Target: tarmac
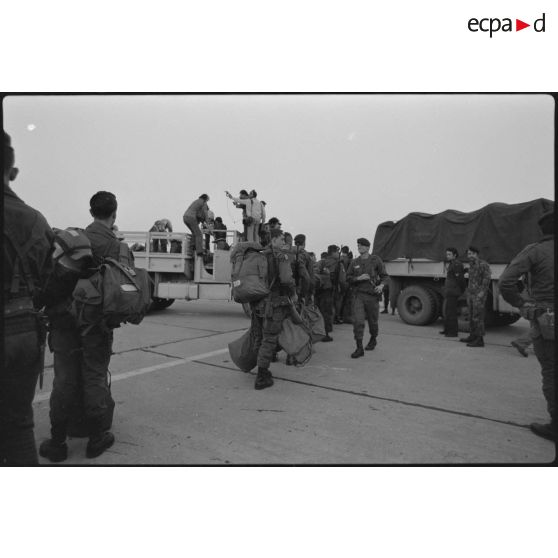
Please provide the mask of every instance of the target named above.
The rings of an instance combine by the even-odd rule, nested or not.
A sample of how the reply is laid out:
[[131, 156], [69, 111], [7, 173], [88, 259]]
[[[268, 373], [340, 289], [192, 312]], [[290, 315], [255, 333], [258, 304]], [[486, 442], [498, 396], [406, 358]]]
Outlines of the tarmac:
[[[239, 304], [232, 302], [200, 301], [176, 301], [170, 308], [148, 315], [139, 326], [127, 325], [115, 330], [114, 354], [111, 361], [112, 391], [116, 404], [113, 428], [116, 444], [95, 460], [85, 458], [86, 439], [68, 439], [69, 458], [61, 465], [231, 465], [502, 464], [550, 464], [556, 457], [555, 445], [531, 433], [528, 423], [549, 421], [541, 388], [540, 368], [531, 348], [525, 359], [509, 343], [529, 328], [524, 319], [511, 326], [488, 330], [484, 348], [469, 348], [456, 339], [440, 336], [441, 323], [420, 327], [406, 325], [397, 315], [381, 314], [378, 347], [357, 360], [349, 357], [354, 347], [351, 324], [335, 325], [332, 343], [317, 343], [311, 361], [304, 367], [285, 366], [285, 353], [271, 367], [276, 385], [261, 391], [254, 390], [255, 372], [243, 373], [232, 364], [226, 347], [250, 326]], [[53, 377], [52, 355], [47, 354], [44, 385], [35, 398], [35, 434], [38, 443], [49, 436], [48, 403]]]

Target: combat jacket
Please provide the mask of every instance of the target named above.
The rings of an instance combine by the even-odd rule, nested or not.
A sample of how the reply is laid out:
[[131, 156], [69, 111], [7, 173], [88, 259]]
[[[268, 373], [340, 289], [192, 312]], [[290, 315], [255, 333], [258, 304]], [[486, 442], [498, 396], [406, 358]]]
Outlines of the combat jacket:
[[195, 219], [199, 223], [206, 222], [207, 220], [209, 208], [205, 200], [201, 198], [199, 198], [190, 205], [184, 214], [184, 221], [187, 217]]
[[467, 294], [473, 296], [477, 296], [482, 292], [483, 297], [486, 297], [489, 289], [491, 277], [491, 271], [488, 263], [483, 260], [478, 260], [470, 264], [469, 271], [469, 281], [467, 290]]
[[545, 235], [540, 242], [526, 246], [511, 262], [504, 271], [499, 280], [499, 290], [505, 300], [515, 307], [521, 307], [524, 301], [519, 291], [518, 282], [522, 274], [529, 274], [528, 279], [530, 296], [537, 304], [554, 306], [555, 277], [554, 272], [554, 235]]
[[[40, 309], [45, 305], [44, 287], [53, 269], [53, 261], [51, 257], [53, 248], [54, 234], [43, 215], [38, 211], [29, 206], [18, 197], [9, 186], [4, 186], [4, 229], [10, 228], [15, 241], [22, 249], [27, 258], [34, 289], [32, 293], [27, 293], [23, 271], [21, 267], [20, 290], [21, 294], [32, 294], [35, 308]], [[15, 250], [5, 238], [3, 256], [4, 294], [7, 295], [7, 299], [13, 297], [10, 293], [16, 255]]]
[[447, 274], [443, 290], [444, 296], [460, 296], [465, 289], [464, 266], [460, 261], [453, 259], [455, 260], [450, 261], [447, 267]]
[[[377, 256], [373, 254], [366, 258], [359, 256], [353, 259], [350, 264], [347, 273], [348, 282], [353, 285], [355, 292], [359, 292], [371, 294], [375, 293], [374, 289], [381, 283], [385, 284], [388, 278], [383, 261]], [[370, 276], [370, 280], [358, 280], [357, 277], [366, 273]]]
[[120, 243], [112, 229], [100, 222], [94, 220], [85, 230], [86, 235], [90, 240], [94, 264], [96, 267], [102, 263], [103, 258], [111, 257], [117, 260], [119, 259], [120, 251]]

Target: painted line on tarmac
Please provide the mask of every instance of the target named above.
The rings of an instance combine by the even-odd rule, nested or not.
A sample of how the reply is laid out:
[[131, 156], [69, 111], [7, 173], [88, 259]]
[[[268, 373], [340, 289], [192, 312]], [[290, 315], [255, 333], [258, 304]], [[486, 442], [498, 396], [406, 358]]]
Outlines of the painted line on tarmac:
[[[428, 410], [472, 418], [489, 421], [511, 426], [530, 429], [529, 425], [517, 423], [512, 421], [507, 421], [496, 419], [462, 411], [458, 411], [430, 405], [374, 395], [367, 393], [321, 385], [309, 382], [273, 375], [273, 378], [284, 381], [341, 393], [379, 400]], [[203, 364], [214, 367], [240, 372], [239, 369], [202, 361], [196, 360], [196, 364]], [[252, 371], [248, 373], [255, 375]]]
[[[197, 363], [199, 359], [209, 358], [221, 354], [228, 352], [228, 348], [224, 348], [206, 353], [195, 355], [185, 358], [177, 358], [177, 360], [163, 363], [118, 374], [111, 375], [111, 382], [127, 379], [132, 377], [146, 374], [164, 369], [178, 366], [186, 363], [193, 362]], [[41, 402], [49, 399], [52, 392], [46, 392], [35, 397], [33, 403]]]

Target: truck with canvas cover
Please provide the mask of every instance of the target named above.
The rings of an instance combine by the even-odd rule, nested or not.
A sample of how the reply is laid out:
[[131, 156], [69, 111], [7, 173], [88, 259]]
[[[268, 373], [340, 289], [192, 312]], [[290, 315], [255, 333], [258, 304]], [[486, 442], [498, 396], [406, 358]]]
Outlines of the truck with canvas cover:
[[[543, 198], [534, 200], [516, 204], [494, 203], [472, 212], [449, 210], [436, 214], [413, 212], [398, 221], [388, 221], [378, 225], [373, 244], [373, 252], [382, 258], [390, 278], [390, 303], [396, 307], [402, 320], [413, 325], [424, 325], [434, 322], [443, 312], [443, 301], [442, 290], [446, 273], [445, 252], [448, 247], [455, 247], [459, 253], [459, 259], [468, 269], [467, 248], [472, 245], [478, 248], [480, 258], [488, 263], [491, 269], [491, 284], [486, 303], [486, 326], [509, 325], [519, 319], [519, 312], [502, 299], [498, 289], [498, 279], [509, 262], [527, 245], [538, 241], [542, 237], [537, 222], [544, 213], [553, 208], [553, 202]], [[468, 331], [467, 305], [464, 296], [460, 302], [459, 326], [462, 331]]]

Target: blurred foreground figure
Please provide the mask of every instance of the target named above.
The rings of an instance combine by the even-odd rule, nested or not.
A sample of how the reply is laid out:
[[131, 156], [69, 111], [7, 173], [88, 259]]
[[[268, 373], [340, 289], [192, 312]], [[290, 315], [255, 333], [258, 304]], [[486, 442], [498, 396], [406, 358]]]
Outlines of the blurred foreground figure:
[[[539, 242], [527, 246], [513, 259], [500, 278], [499, 283], [500, 292], [505, 300], [519, 309], [523, 317], [530, 320], [532, 341], [535, 354], [541, 366], [543, 394], [546, 400], [550, 423], [544, 424], [532, 423], [530, 428], [535, 434], [553, 441], [557, 440], [557, 426], [555, 392], [555, 344], [554, 311], [555, 284], [554, 269], [554, 211], [544, 214], [539, 221], [539, 226], [544, 236]], [[529, 292], [534, 302], [527, 301], [521, 296], [518, 284], [522, 274], [528, 274]]]
[[43, 369], [46, 330], [38, 310], [44, 306], [43, 289], [52, 268], [53, 232], [41, 213], [24, 203], [11, 189], [9, 183], [15, 179], [18, 173], [10, 137], [3, 131], [4, 229], [3, 271], [4, 279], [4, 362], [0, 377], [0, 465], [36, 465], [38, 460], [33, 428], [33, 411], [32, 406], [37, 380]]

